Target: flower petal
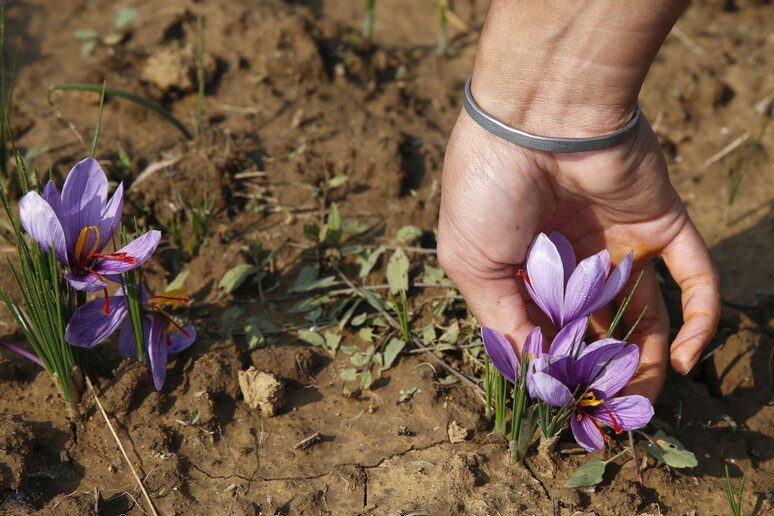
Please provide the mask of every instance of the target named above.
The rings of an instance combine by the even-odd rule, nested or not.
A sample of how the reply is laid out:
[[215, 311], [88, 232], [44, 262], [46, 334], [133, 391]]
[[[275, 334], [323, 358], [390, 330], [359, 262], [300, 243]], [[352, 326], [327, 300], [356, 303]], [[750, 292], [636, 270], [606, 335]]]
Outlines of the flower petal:
[[562, 257], [554, 244], [545, 234], [541, 233], [534, 241], [528, 253], [525, 266], [528, 278], [529, 278], [527, 291], [540, 308], [550, 317], [555, 326], [560, 327], [564, 303], [564, 273]]
[[603, 369], [589, 387], [598, 392], [602, 399], [607, 399], [613, 396], [619, 392], [630, 382], [636, 371], [639, 360], [639, 349], [634, 345], [627, 345], [620, 350], [609, 363], [607, 367]]
[[137, 238], [113, 254], [117, 255], [123, 253], [128, 257], [134, 258], [133, 263], [116, 259], [106, 258], [101, 259], [91, 268], [96, 272], [100, 274], [113, 274], [125, 272], [133, 269], [142, 264], [150, 258], [157, 247], [162, 233], [156, 230], [151, 230]]
[[44, 251], [49, 251], [53, 244], [57, 259], [64, 264], [68, 264], [67, 244], [63, 228], [53, 208], [36, 192], [28, 192], [20, 201], [19, 211], [21, 224], [30, 237], [37, 242]]
[[76, 164], [69, 173], [62, 188], [62, 219], [69, 246], [74, 247], [82, 228], [89, 226], [95, 226], [99, 224], [107, 197], [108, 182], [105, 174], [94, 158], [89, 157]]
[[120, 223], [123, 207], [123, 182], [118, 186], [102, 212], [98, 227], [100, 239], [98, 247], [99, 250], [104, 249], [111, 240], [114, 233]]
[[121, 325], [118, 342], [119, 351], [122, 358], [127, 358], [132, 357], [137, 358], [137, 352], [135, 344], [135, 340], [131, 325], [128, 319]]
[[89, 302], [79, 307], [70, 319], [65, 332], [65, 340], [72, 345], [83, 347], [92, 347], [107, 338], [120, 326], [127, 314], [126, 304], [123, 297], [113, 296], [108, 298], [110, 303], [110, 315], [104, 315], [105, 299], [97, 299]]
[[564, 310], [562, 314], [561, 324], [565, 325], [578, 318], [589, 314], [588, 308], [595, 302], [604, 288], [609, 266], [609, 254], [604, 250], [599, 253], [583, 260], [579, 263], [569, 280], [566, 289]]
[[576, 258], [571, 243], [560, 233], [555, 231], [550, 234], [549, 238], [554, 244], [562, 260], [564, 272], [564, 283], [567, 284], [572, 273], [576, 267]]
[[64, 276], [75, 290], [90, 292], [95, 292], [107, 288], [107, 284], [95, 275], [91, 273], [89, 273], [82, 275], [71, 273], [66, 273]]
[[530, 389], [530, 394], [535, 397], [539, 398], [550, 405], [557, 407], [563, 406], [571, 397], [571, 393], [567, 386], [548, 374], [541, 372], [536, 372], [532, 375]]
[[[592, 383], [599, 379], [602, 374], [603, 367], [609, 374], [618, 374], [612, 361], [616, 356], [626, 346], [625, 342], [619, 341], [612, 339], [607, 339], [593, 343], [587, 347], [575, 363], [572, 372], [572, 385], [580, 385], [583, 389], [591, 388]], [[625, 380], [629, 382], [630, 377]]]
[[605, 284], [602, 290], [597, 297], [596, 301], [587, 309], [589, 314], [598, 310], [610, 302], [621, 290], [624, 287], [630, 276], [633, 262], [633, 252], [630, 252], [619, 264], [610, 275]]
[[570, 417], [570, 425], [574, 436], [577, 443], [587, 451], [590, 452], [600, 449], [604, 446], [604, 439], [600, 429], [599, 430], [590, 417], [583, 415], [579, 420], [577, 412]]
[[502, 376], [509, 380], [511, 383], [515, 383], [515, 378], [519, 367], [519, 363], [515, 352], [509, 341], [501, 334], [495, 330], [488, 328], [482, 327], [481, 332], [485, 349], [492, 363]]
[[149, 325], [144, 322], [144, 327], [148, 333], [146, 339], [148, 347], [148, 353], [149, 361], [156, 390], [161, 390], [165, 379], [168, 354], [167, 337], [165, 331], [165, 323], [161, 318], [157, 317], [151, 316]]
[[601, 405], [594, 407], [589, 407], [588, 413], [606, 425], [616, 427], [610, 416], [611, 413], [615, 418], [617, 423], [622, 430], [632, 430], [641, 428], [647, 425], [650, 421], [654, 413], [653, 407], [648, 399], [639, 395], [631, 395], [607, 400]]
[[168, 347], [168, 355], [174, 355], [179, 353], [186, 349], [193, 344], [196, 339], [196, 331], [194, 325], [189, 325], [183, 329], [189, 334], [187, 335], [181, 331], [169, 336], [171, 343]]
[[588, 317], [583, 317], [572, 322], [563, 328], [555, 337], [549, 349], [548, 353], [552, 356], [574, 355], [578, 352], [580, 344], [585, 334], [586, 328], [588, 321]]
[[522, 351], [522, 356], [528, 356], [532, 358], [540, 357], [543, 353], [543, 347], [544, 341], [541, 328], [537, 327], [531, 330], [526, 339]]
[[43, 199], [49, 204], [56, 214], [57, 218], [61, 219], [61, 216], [63, 212], [61, 197], [57, 188], [53, 180], [49, 180], [44, 188], [43, 195]]

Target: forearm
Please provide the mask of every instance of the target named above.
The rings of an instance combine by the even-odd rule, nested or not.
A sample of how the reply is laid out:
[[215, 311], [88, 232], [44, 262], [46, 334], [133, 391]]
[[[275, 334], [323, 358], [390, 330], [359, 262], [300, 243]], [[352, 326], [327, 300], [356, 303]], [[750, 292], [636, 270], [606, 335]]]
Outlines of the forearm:
[[519, 0], [492, 0], [480, 41], [474, 69], [473, 94], [483, 108], [507, 123], [529, 131], [550, 136], [579, 137], [604, 134], [622, 127], [631, 117], [633, 106], [648, 70], [664, 39], [687, 4], [685, 0], [628, 1], [618, 0], [561, 1]]

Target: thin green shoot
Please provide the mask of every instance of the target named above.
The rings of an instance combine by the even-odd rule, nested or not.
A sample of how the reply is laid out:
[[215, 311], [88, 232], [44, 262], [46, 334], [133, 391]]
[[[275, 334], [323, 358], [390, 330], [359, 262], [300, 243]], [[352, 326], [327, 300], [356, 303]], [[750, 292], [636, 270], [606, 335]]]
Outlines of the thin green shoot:
[[646, 305], [643, 309], [635, 322], [631, 327], [627, 333], [622, 340], [625, 342], [628, 342], [629, 338], [635, 330], [641, 321], [645, 314], [647, 310], [648, 306]]
[[205, 40], [202, 17], [200, 15], [197, 19], [197, 28], [199, 37], [197, 67], [198, 90], [197, 103], [197, 137], [201, 137], [203, 124], [203, 106], [206, 82], [204, 61], [205, 49]]
[[605, 337], [606, 338], [610, 338], [623, 317], [623, 315], [629, 304], [643, 276], [644, 272], [645, 271], [641, 271], [631, 291], [622, 304], [620, 305], [618, 310]]
[[437, 50], [438, 55], [446, 55], [449, 51], [448, 21], [447, 15], [448, 7], [448, 0], [439, 0], [439, 32]]
[[528, 398], [527, 393], [526, 380], [530, 357], [528, 356], [523, 356], [520, 374], [518, 380], [518, 384], [514, 384], [514, 390], [511, 425], [511, 433], [509, 447], [510, 452], [509, 459], [509, 463], [513, 464], [517, 461], [523, 460], [526, 455], [526, 447], [529, 443], [529, 438], [522, 438], [523, 424], [524, 413]]
[[[0, 289], [0, 299], [9, 310], [43, 365], [56, 381], [68, 408], [69, 417], [74, 417], [77, 413], [75, 406], [80, 400], [80, 395], [83, 390], [83, 377], [72, 348], [64, 339], [65, 329], [73, 308], [72, 289], [62, 275], [55, 251], [45, 252], [34, 242], [28, 242], [22, 232], [19, 219], [11, 206], [4, 187], [0, 183], [0, 197], [14, 231], [17, 251], [17, 260], [14, 264], [8, 257], [9, 268], [16, 283], [19, 298], [7, 289]], [[20, 154], [16, 151], [17, 165], [17, 176], [22, 194], [27, 194], [27, 175]]]
[[103, 81], [103, 83], [100, 100], [98, 111], [98, 115], [95, 130], [93, 137], [92, 144], [90, 152], [90, 157], [95, 157], [96, 149], [100, 133], [102, 118], [104, 102], [105, 99], [106, 81]]
[[723, 217], [723, 226], [728, 227], [730, 223], [730, 214], [742, 181], [753, 158], [761, 148], [761, 142], [771, 118], [770, 116], [765, 116], [763, 122], [759, 131], [746, 158], [742, 161], [742, 155], [741, 151], [737, 153], [735, 163], [730, 176], [730, 183], [729, 190]]
[[741, 516], [742, 512], [742, 501], [744, 486], [746, 475], [743, 475], [740, 481], [738, 491], [735, 493], [732, 487], [730, 475], [727, 465], [724, 465], [724, 472], [723, 483], [731, 514], [734, 516]]
[[362, 34], [363, 40], [370, 42], [373, 36], [373, 31], [375, 20], [375, 8], [376, 0], [365, 0], [365, 12], [363, 24]]
[[[169, 122], [179, 130], [189, 141], [195, 139], [185, 126], [167, 110], [161, 106], [141, 96], [122, 90], [116, 88], [106, 87], [105, 94], [127, 99], [148, 109], [154, 112]], [[49, 88], [47, 96], [47, 101], [51, 106], [56, 107], [51, 97], [54, 91], [62, 90], [85, 91], [102, 93], [103, 86], [93, 84], [71, 83], [54, 84]]]
[[495, 409], [495, 432], [501, 435], [506, 435], [506, 416], [508, 396], [508, 381], [500, 374], [495, 375], [494, 387]]
[[[142, 299], [142, 276], [141, 267], [130, 270], [125, 273], [125, 277], [121, 276], [121, 283], [127, 306], [130, 324], [134, 338], [138, 361], [142, 363], [147, 363], [147, 358], [143, 326]], [[122, 246], [126, 245], [131, 239], [127, 233], [125, 226], [122, 224], [119, 230]]]
[[400, 306], [397, 301], [393, 296], [393, 306], [395, 307], [396, 317], [400, 327], [402, 339], [407, 345], [411, 345], [411, 335], [409, 325], [409, 319], [407, 299], [406, 292], [402, 289], [399, 293]]
[[488, 354], [485, 353], [484, 360], [484, 373], [485, 407], [485, 417], [490, 420], [491, 417], [492, 392], [493, 378], [493, 369]]

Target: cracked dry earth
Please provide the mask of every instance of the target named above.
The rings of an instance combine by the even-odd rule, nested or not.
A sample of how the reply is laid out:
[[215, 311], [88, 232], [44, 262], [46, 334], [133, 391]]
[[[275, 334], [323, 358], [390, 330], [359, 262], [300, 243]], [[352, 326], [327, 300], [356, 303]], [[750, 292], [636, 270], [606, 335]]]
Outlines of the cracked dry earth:
[[[108, 97], [97, 156], [113, 182], [125, 182], [127, 218], [168, 235], [144, 273], [152, 291], [158, 292], [182, 270], [190, 272], [186, 285], [195, 302], [188, 313], [198, 330], [198, 341], [170, 364], [164, 390], [156, 393], [145, 367], [118, 359], [114, 345], [96, 347], [86, 366], [128, 454], [162, 515], [508, 515], [712, 515], [728, 513], [721, 482], [723, 466], [728, 464], [735, 484], [746, 473], [744, 514], [774, 513], [774, 413], [771, 368], [774, 339], [774, 172], [771, 159], [774, 131], [770, 126], [749, 165], [726, 226], [721, 222], [735, 165], [761, 127], [774, 94], [774, 18], [770, 1], [694, 2], [667, 39], [642, 90], [641, 102], [665, 152], [672, 180], [706, 241], [724, 279], [722, 325], [697, 370], [687, 377], [670, 374], [652, 426], [674, 433], [700, 459], [697, 468], [678, 471], [643, 458], [644, 485], [637, 484], [631, 460], [611, 463], [600, 486], [565, 490], [564, 483], [589, 457], [564, 434], [552, 463], [532, 453], [522, 465], [508, 466], [506, 445], [482, 416], [481, 397], [461, 382], [446, 386], [440, 358], [472, 376], [482, 373], [462, 350], [403, 355], [365, 391], [350, 382], [345, 396], [339, 370], [351, 366], [347, 355], [305, 345], [290, 331], [267, 348], [249, 352], [239, 324], [223, 315], [237, 305], [243, 313], [295, 325], [303, 318], [288, 312], [293, 301], [283, 300], [303, 267], [317, 261], [328, 275], [335, 263], [356, 279], [359, 263], [332, 250], [319, 256], [303, 231], [306, 223], [324, 221], [326, 205], [336, 201], [344, 218], [371, 226], [365, 235], [346, 237], [345, 244], [394, 245], [397, 230], [410, 223], [425, 230], [415, 245], [433, 247], [444, 144], [460, 108], [460, 93], [470, 70], [487, 1], [450, 1], [463, 25], [451, 27], [453, 55], [435, 56], [436, 3], [411, 0], [379, 0], [374, 46], [365, 49], [352, 40], [362, 18], [362, 2], [310, 0], [156, 1], [19, 0], [5, 3], [9, 40], [22, 39], [12, 126], [20, 151], [37, 155], [34, 166], [57, 181], [87, 152], [97, 110], [94, 94], [55, 94], [56, 112], [46, 102], [46, 89], [55, 82], [102, 82], [158, 101], [193, 128], [196, 105], [191, 61], [198, 15], [205, 21], [208, 78], [203, 137], [188, 144], [169, 125], [137, 106]], [[0, 369], [0, 515], [147, 515], [137, 486], [90, 394], [84, 395], [80, 419], [69, 421], [48, 375], [2, 349]], [[213, 194], [210, 236], [189, 256], [168, 238], [170, 219], [207, 193]], [[257, 244], [274, 255], [259, 292], [249, 283], [227, 296], [217, 286], [224, 273], [247, 259], [241, 248]], [[85, 28], [106, 32], [117, 9], [132, 4], [139, 12], [120, 44], [82, 58], [74, 32]], [[238, 375], [252, 366], [282, 381], [284, 400], [272, 418], [258, 402], [253, 409], [241, 392]], [[451, 309], [434, 318], [417, 308], [415, 330], [432, 321], [447, 327], [465, 315]], [[674, 326], [680, 321], [680, 302], [665, 270], [660, 270]], [[410, 304], [416, 308], [447, 291], [411, 289]], [[3, 338], [23, 345], [6, 310], [0, 310]], [[414, 281], [425, 264], [438, 266], [432, 254], [410, 254]], [[338, 174], [349, 180], [320, 198], [319, 187]], [[346, 328], [341, 345], [367, 348], [369, 344]], [[367, 280], [372, 285], [384, 284], [385, 258]], [[611, 448], [590, 456], [604, 459], [621, 450], [624, 441], [614, 440]], [[12, 284], [4, 259], [0, 264], [0, 285]], [[120, 150], [131, 156], [128, 167], [118, 166]], [[404, 391], [417, 387], [411, 399], [398, 403]], [[183, 241], [191, 237], [190, 225], [182, 224]]]

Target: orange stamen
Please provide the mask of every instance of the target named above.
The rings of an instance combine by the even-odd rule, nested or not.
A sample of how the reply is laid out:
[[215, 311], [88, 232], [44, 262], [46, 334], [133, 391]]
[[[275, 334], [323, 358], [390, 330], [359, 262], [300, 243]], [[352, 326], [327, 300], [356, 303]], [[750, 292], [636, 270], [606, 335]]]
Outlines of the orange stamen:
[[[100, 236], [99, 229], [95, 226], [86, 226], [80, 231], [75, 248], [75, 260], [78, 265], [83, 265], [96, 250], [99, 244]], [[96, 234], [93, 243], [91, 243], [91, 238], [92, 232]]]
[[583, 395], [581, 399], [578, 401], [578, 405], [583, 406], [597, 406], [603, 403], [605, 400], [598, 400], [596, 397], [594, 392], [588, 392]]

